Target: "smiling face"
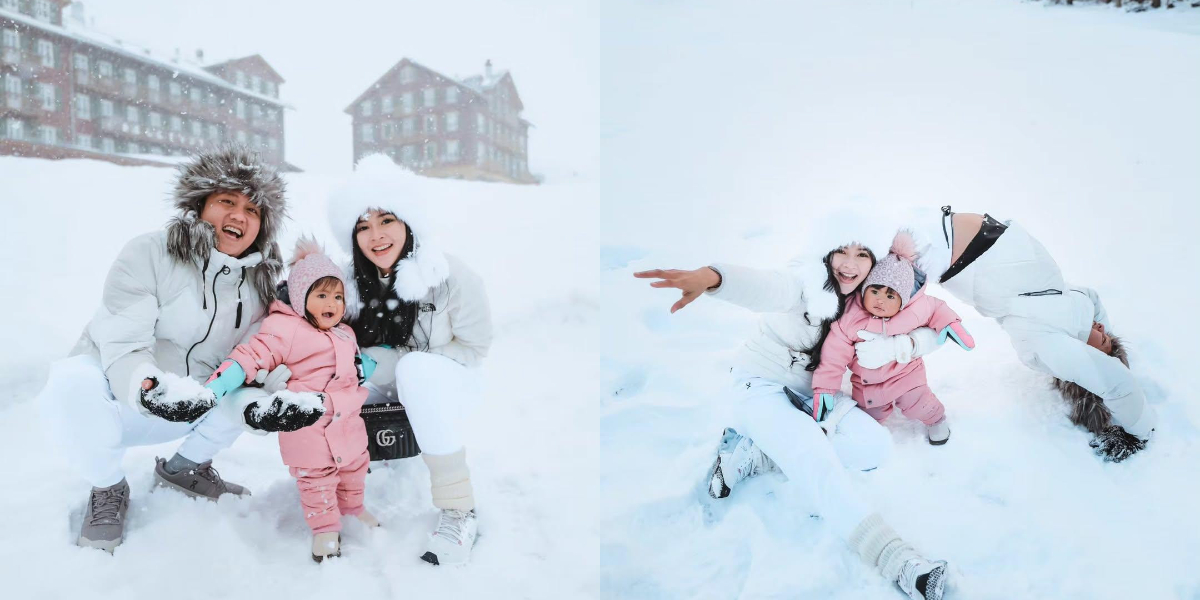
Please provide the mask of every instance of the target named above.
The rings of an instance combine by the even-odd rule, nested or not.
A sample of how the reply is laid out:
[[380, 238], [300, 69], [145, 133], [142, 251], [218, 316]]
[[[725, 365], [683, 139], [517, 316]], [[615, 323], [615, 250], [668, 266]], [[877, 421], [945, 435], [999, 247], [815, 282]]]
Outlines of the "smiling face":
[[385, 275], [390, 275], [407, 240], [405, 224], [392, 213], [371, 210], [359, 220], [355, 227], [355, 241], [360, 251]]
[[840, 292], [843, 296], [848, 295], [855, 290], [867, 276], [874, 265], [869, 251], [861, 245], [851, 244], [833, 251], [830, 261], [834, 277]]
[[872, 315], [883, 318], [889, 318], [897, 314], [902, 306], [902, 299], [892, 288], [883, 286], [871, 285], [864, 290], [863, 301], [864, 308]]
[[319, 280], [312, 286], [307, 296], [305, 308], [308, 316], [318, 329], [327, 330], [336, 326], [341, 320], [345, 310], [344, 289], [340, 281], [332, 277], [327, 277]]
[[261, 210], [245, 194], [229, 191], [219, 191], [212, 194], [206, 199], [200, 218], [209, 223], [215, 228], [216, 247], [218, 251], [232, 257], [241, 257], [255, 241], [261, 227]]
[[1112, 355], [1113, 345], [1112, 336], [1106, 332], [1104, 325], [1098, 322], [1094, 322], [1090, 332], [1087, 344], [1109, 355]]

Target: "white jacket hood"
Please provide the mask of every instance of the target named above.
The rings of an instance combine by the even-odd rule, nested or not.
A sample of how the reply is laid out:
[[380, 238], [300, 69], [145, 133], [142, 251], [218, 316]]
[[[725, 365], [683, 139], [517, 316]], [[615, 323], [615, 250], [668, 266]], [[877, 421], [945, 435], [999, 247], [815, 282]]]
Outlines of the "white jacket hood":
[[353, 256], [354, 228], [363, 215], [374, 209], [393, 214], [408, 225], [415, 239], [413, 252], [396, 265], [393, 280], [393, 288], [399, 298], [408, 301], [418, 301], [432, 289], [446, 280], [450, 273], [448, 261], [436, 243], [436, 235], [422, 208], [435, 197], [430, 180], [424, 179], [397, 165], [385, 155], [371, 155], [360, 160], [353, 174], [334, 188], [328, 201], [328, 213], [330, 225], [336, 239], [346, 253]]

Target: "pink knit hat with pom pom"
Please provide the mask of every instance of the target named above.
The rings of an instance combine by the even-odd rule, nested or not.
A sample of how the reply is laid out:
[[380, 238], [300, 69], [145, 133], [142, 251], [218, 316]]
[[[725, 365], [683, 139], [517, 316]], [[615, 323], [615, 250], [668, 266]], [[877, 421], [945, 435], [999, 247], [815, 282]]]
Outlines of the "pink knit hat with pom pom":
[[297, 242], [293, 255], [289, 263], [290, 267], [287, 282], [290, 306], [300, 315], [305, 315], [307, 296], [314, 283], [325, 277], [334, 277], [342, 281], [344, 287], [343, 273], [331, 259], [327, 257], [319, 244], [312, 237], [301, 237]]
[[916, 245], [912, 232], [905, 230], [899, 230], [895, 236], [888, 254], [877, 262], [864, 282], [863, 291], [869, 286], [878, 285], [889, 287], [898, 293], [901, 299], [901, 309], [907, 306], [915, 290], [915, 276], [913, 264], [917, 258]]

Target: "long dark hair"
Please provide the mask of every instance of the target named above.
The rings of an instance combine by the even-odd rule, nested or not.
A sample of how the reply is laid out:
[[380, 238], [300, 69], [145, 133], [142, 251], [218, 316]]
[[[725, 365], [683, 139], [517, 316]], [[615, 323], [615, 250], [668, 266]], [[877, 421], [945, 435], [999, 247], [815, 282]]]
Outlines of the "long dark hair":
[[[379, 279], [377, 266], [365, 256], [357, 244], [357, 226], [350, 232], [354, 277], [358, 291], [360, 306], [357, 318], [350, 324], [356, 335], [359, 346], [364, 348], [386, 344], [396, 347], [409, 347], [419, 310], [419, 302], [400, 300], [390, 285], [384, 285]], [[415, 248], [415, 236], [407, 223], [401, 220], [405, 227], [406, 239], [395, 264], [410, 256]], [[393, 264], [393, 277], [396, 272]]]
[[[811, 349], [806, 352], [810, 357], [809, 363], [806, 367], [806, 371], [815, 371], [820, 364], [822, 348], [831, 330], [832, 324], [843, 316], [845, 308], [853, 295], [861, 288], [861, 284], [848, 294], [842, 294], [836, 280], [832, 263], [832, 256], [846, 246], [830, 250], [823, 258], [823, 263], [826, 269], [827, 278], [823, 286], [823, 290], [836, 294], [838, 301], [838, 306], [836, 314], [830, 318], [826, 318], [821, 320], [819, 337]], [[877, 261], [875, 254], [868, 247], [862, 246], [869, 256], [872, 269]]]

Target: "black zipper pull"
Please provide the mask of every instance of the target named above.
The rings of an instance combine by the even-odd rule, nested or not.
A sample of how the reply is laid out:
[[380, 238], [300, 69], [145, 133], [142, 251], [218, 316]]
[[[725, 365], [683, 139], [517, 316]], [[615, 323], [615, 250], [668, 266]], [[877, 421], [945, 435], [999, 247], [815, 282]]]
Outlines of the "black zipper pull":
[[243, 265], [241, 280], [238, 285], [237, 291], [238, 293], [238, 303], [236, 309], [235, 328], [240, 328], [242, 319], [242, 309], [241, 288], [245, 280], [246, 269]]

